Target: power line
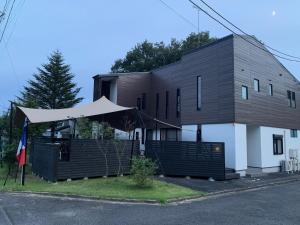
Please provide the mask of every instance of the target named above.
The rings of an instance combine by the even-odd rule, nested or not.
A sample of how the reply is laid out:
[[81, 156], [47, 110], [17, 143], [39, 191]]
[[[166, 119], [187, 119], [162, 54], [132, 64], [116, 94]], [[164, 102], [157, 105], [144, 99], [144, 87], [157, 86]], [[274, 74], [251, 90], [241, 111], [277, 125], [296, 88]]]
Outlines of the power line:
[[19, 19], [20, 13], [21, 15], [22, 8], [23, 8], [26, 1], [27, 0], [23, 0], [22, 3], [20, 0], [19, 6], [18, 4], [15, 8], [18, 12], [16, 16], [10, 20], [13, 21], [14, 19], [14, 23], [12, 22], [11, 22], [7, 25], [11, 25], [9, 24], [13, 23], [11, 28], [11, 32], [7, 35], [6, 35], [7, 37], [5, 43], [7, 45], [10, 39], [11, 38], [17, 24]]
[[2, 40], [6, 29], [7, 27], [7, 25], [11, 15], [15, 2], [15, 0], [13, 0], [13, 2], [10, 9], [7, 20], [6, 21], [2, 34], [0, 40], [0, 44]]
[[162, 4], [178, 16], [187, 23], [191, 25], [192, 26], [197, 29], [197, 26], [195, 24], [185, 17], [180, 13], [172, 7], [165, 2], [166, 1], [160, 0], [159, 0]]
[[287, 58], [271, 52], [266, 49], [262, 47], [257, 45], [241, 35], [237, 33], [233, 30], [217, 19], [210, 14], [202, 8], [197, 4], [191, 0], [188, 0], [189, 2], [200, 10], [212, 19], [214, 20], [225, 28], [241, 38], [245, 41], [258, 48], [272, 55], [285, 60], [295, 62], [299, 62], [300, 64], [300, 60], [296, 60]]
[[253, 38], [255, 41], [260, 43], [261, 44], [262, 44], [268, 48], [276, 52], [289, 57], [293, 58], [300, 59], [300, 57], [289, 55], [291, 54], [287, 54], [281, 51], [275, 49], [268, 45], [264, 43], [262, 43], [255, 38], [254, 38], [250, 35], [234, 24], [227, 19], [220, 13], [217, 11], [203, 0], [200, 0], [200, 1], [215, 13], [228, 23], [244, 34]]

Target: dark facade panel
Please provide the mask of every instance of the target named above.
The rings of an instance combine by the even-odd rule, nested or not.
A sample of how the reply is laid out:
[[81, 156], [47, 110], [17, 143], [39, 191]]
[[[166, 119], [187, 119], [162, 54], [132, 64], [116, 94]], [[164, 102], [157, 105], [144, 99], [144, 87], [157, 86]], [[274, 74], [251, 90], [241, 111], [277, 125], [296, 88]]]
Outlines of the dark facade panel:
[[[41, 138], [36, 138], [33, 140], [31, 153], [32, 165], [32, 169], [35, 174], [47, 180], [54, 182], [58, 180], [65, 180], [69, 178], [74, 179], [88, 177], [113, 176], [120, 174], [129, 174], [130, 170], [130, 165], [132, 142], [130, 141], [123, 141], [119, 143], [125, 144], [122, 148], [123, 152], [116, 148], [116, 144], [109, 140], [79, 139], [71, 139], [69, 149], [70, 149], [69, 160], [65, 161], [61, 161], [59, 158], [60, 152], [60, 145], [51, 143], [51, 139]], [[133, 148], [133, 153], [136, 154], [139, 150], [139, 142], [135, 141]]]
[[[227, 39], [216, 44], [212, 45], [190, 54], [186, 55], [182, 59], [181, 75], [182, 103], [182, 107], [181, 120], [182, 124], [192, 124], [215, 123], [225, 123], [234, 121], [233, 80], [233, 43], [232, 39]], [[202, 86], [201, 88], [202, 94], [201, 110], [197, 110], [197, 76], [201, 76]]]
[[[234, 37], [234, 53], [235, 107], [235, 121], [238, 123], [244, 123], [253, 125], [257, 125], [275, 127], [300, 129], [300, 106], [299, 83], [272, 55], [257, 48], [238, 37]], [[288, 106], [287, 90], [292, 91], [296, 93], [296, 108], [292, 108]], [[242, 85], [248, 86], [248, 100], [242, 100]], [[254, 79], [259, 80], [260, 91], [258, 92], [254, 90]], [[273, 92], [272, 97], [269, 93], [269, 84], [272, 84]]]
[[209, 143], [203, 142], [199, 143], [191, 142], [163, 141], [146, 141], [146, 150], [145, 152], [146, 156], [152, 159], [157, 162], [159, 169], [158, 173], [165, 175], [174, 176], [182, 176], [207, 177], [212, 177], [217, 180], [225, 180], [225, 164], [224, 143]]

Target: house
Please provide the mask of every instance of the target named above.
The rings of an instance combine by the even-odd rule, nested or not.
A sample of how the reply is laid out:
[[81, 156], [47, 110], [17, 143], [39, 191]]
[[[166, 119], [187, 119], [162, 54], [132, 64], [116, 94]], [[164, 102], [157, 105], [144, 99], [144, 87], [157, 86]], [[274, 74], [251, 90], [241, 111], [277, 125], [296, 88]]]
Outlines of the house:
[[291, 149], [300, 149], [300, 139], [299, 135], [300, 123], [300, 83], [264, 46], [251, 37], [243, 36], [229, 35], [212, 43], [198, 48], [185, 54], [179, 61], [148, 72], [144, 72], [98, 75], [94, 76], [94, 101], [104, 95], [117, 104], [125, 106], [136, 106], [143, 112], [165, 122], [181, 127], [182, 129], [173, 129], [152, 123], [147, 125], [147, 130], [141, 128], [138, 132], [142, 146], [146, 138], [151, 140], [166, 140], [216, 142], [225, 142], [225, 162], [227, 168], [231, 168], [243, 175], [248, 168], [255, 168], [263, 172], [274, 172], [279, 170], [281, 161], [287, 159]]

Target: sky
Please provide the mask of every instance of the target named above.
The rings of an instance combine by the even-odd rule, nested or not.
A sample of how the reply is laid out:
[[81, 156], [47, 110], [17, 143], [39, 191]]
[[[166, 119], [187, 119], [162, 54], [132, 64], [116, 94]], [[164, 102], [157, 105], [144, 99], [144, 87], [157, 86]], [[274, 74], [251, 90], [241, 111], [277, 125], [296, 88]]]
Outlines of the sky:
[[[169, 42], [171, 38], [183, 39], [192, 32], [197, 32], [197, 12], [187, 0], [163, 0], [193, 24], [188, 23], [158, 0], [42, 0], [16, 0], [15, 7], [3, 40], [0, 44], [0, 111], [7, 109], [9, 104], [7, 100], [14, 100], [40, 65], [47, 62], [47, 58], [53, 51], [58, 50], [62, 52], [67, 63], [71, 65], [72, 72], [75, 76], [75, 81], [82, 89], [79, 96], [84, 97], [83, 103], [91, 102], [93, 90], [93, 76], [100, 73], [107, 73], [116, 59], [124, 57], [128, 51], [138, 43], [146, 40], [154, 42]], [[287, 1], [281, 0], [228, 0], [224, 1], [216, 0], [205, 0], [208, 3], [232, 22], [247, 32], [254, 35], [272, 47], [292, 55], [300, 57], [299, 37], [300, 33], [300, 0], [294, 0]], [[227, 30], [200, 12], [200, 31], [209, 31], [211, 35], [219, 38], [231, 34]], [[290, 62], [280, 60], [296, 77], [300, 80], [300, 63]], [[5, 0], [0, 0], [0, 11], [4, 4]], [[194, 0], [197, 4], [201, 5], [200, 0]]]

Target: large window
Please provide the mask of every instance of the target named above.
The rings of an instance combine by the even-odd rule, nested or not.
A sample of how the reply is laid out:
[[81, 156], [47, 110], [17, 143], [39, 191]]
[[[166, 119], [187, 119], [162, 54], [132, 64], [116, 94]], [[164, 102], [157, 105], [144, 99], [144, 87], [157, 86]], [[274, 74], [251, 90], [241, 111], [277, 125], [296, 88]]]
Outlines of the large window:
[[296, 129], [291, 129], [290, 132], [290, 136], [293, 138], [297, 138], [298, 137], [298, 133]]
[[177, 89], [176, 100], [176, 116], [177, 118], [180, 117], [181, 105], [181, 92], [179, 88]]
[[275, 135], [274, 133], [273, 138], [273, 154], [275, 155], [279, 155], [283, 154], [283, 136], [281, 135]]
[[248, 98], [248, 87], [243, 85], [242, 88], [242, 99], [247, 100]]
[[259, 81], [258, 79], [254, 79], [254, 90], [257, 92], [261, 91], [260, 90]]
[[198, 76], [197, 79], [197, 110], [200, 110], [202, 106], [202, 98], [201, 94], [202, 90], [202, 80], [201, 76]]
[[269, 84], [269, 95], [272, 96], [273, 96], [273, 85], [271, 84]]
[[288, 103], [289, 107], [296, 108], [296, 99], [295, 92], [289, 91], [289, 90], [287, 91]]

